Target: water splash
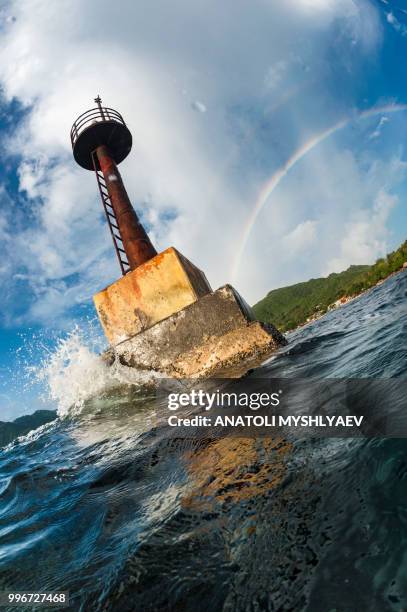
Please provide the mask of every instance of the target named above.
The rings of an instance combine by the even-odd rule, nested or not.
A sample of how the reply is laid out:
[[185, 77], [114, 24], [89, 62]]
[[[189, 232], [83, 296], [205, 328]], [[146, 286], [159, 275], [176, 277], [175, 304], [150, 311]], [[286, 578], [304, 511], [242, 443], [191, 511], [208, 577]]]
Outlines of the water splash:
[[[407, 579], [403, 566], [407, 537], [405, 521], [407, 465], [405, 439], [297, 440], [290, 450], [286, 445], [266, 446], [262, 440], [238, 439], [231, 446], [221, 441], [179, 439], [172, 428], [155, 426], [152, 414], [161, 410], [160, 400], [123, 386], [123, 381], [141, 381], [142, 373], [115, 365], [110, 370], [98, 356], [98, 349], [85, 330], [75, 330], [50, 349], [42, 370], [45, 385], [54, 392], [61, 413], [73, 403], [87, 405], [78, 418], [58, 419], [0, 451], [0, 570], [3, 590], [33, 592], [42, 584], [52, 591], [64, 586], [70, 593], [71, 609], [98, 612], [109, 610], [233, 610], [239, 612], [268, 609], [325, 612], [339, 601], [346, 610], [407, 610]], [[291, 334], [289, 347], [253, 375], [268, 378], [406, 377], [407, 314], [405, 309], [407, 274], [402, 272], [353, 301]], [[122, 385], [109, 394], [106, 387], [115, 384]], [[80, 377], [82, 388], [75, 391], [76, 376]], [[101, 395], [87, 400], [99, 387]], [[109, 378], [99, 384], [101, 371]]]
[[56, 403], [58, 416], [63, 417], [80, 413], [88, 400], [95, 397], [100, 397], [116, 388], [124, 386], [142, 386], [154, 382], [161, 375], [156, 372], [144, 372], [124, 366], [117, 360], [110, 366], [97, 350], [99, 342], [86, 331], [77, 326], [63, 338], [58, 339], [54, 350], [48, 352], [46, 356], [38, 366], [30, 366], [26, 368], [30, 376], [44, 387], [44, 399], [49, 400]]

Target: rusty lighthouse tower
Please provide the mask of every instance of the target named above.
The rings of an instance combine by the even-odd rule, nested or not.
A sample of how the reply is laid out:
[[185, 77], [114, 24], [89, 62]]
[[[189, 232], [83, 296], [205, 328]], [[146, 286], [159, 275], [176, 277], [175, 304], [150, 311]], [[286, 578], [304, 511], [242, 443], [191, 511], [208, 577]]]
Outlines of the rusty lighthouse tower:
[[157, 254], [129, 199], [117, 166], [121, 162], [128, 156], [132, 147], [132, 136], [120, 113], [111, 108], [102, 106], [101, 97], [97, 96], [94, 100], [97, 106], [80, 115], [73, 125], [71, 131], [71, 140], [74, 158], [78, 164], [84, 168], [95, 172], [101, 198], [117, 255], [123, 275], [149, 260]]
[[122, 273], [120, 278], [94, 295], [93, 299], [100, 322], [114, 353], [123, 364], [147, 371], [159, 371], [167, 376], [180, 378], [234, 375], [237, 364], [241, 374], [286, 341], [274, 327], [256, 321], [250, 308], [229, 284], [213, 292], [204, 273], [172, 246], [158, 254], [129, 199], [117, 166], [131, 153], [132, 135], [121, 114], [112, 108], [103, 105], [99, 95], [95, 99], [96, 106], [80, 115], [73, 124], [70, 135], [74, 159], [83, 168], [95, 173], [102, 204]]

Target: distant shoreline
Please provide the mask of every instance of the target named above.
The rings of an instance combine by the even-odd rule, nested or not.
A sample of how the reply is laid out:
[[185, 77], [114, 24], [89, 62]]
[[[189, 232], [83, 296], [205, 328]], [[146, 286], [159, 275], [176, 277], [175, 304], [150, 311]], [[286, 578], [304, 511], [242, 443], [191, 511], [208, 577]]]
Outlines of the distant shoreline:
[[265, 297], [253, 306], [254, 313], [258, 321], [275, 325], [282, 332], [291, 331], [319, 318], [329, 311], [346, 303], [395, 274], [407, 268], [407, 240], [393, 252], [378, 260], [372, 265], [352, 265], [342, 272], [334, 272], [325, 277], [314, 278], [288, 286], [282, 287], [269, 291]]
[[318, 314], [304, 322], [291, 329], [285, 331], [286, 334], [295, 332], [295, 331], [323, 318], [325, 316], [330, 312], [338, 309], [344, 306], [365, 294], [377, 287], [385, 283], [390, 278], [403, 272], [407, 272], [407, 267], [403, 267], [391, 273], [385, 278], [379, 280], [376, 284], [371, 286], [356, 294], [349, 296], [345, 295], [340, 298], [335, 302], [329, 305], [326, 311], [322, 313]]
[[50, 410], [38, 410], [33, 413], [21, 416], [12, 421], [0, 421], [0, 448], [5, 446], [13, 441], [20, 436], [25, 435], [31, 431], [36, 429], [41, 426], [56, 419], [57, 415], [56, 411]]

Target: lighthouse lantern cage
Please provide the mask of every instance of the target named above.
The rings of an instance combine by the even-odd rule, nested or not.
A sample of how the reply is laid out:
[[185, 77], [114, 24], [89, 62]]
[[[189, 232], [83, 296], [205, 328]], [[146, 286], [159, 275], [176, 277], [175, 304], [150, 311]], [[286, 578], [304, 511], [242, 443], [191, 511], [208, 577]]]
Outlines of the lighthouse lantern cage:
[[70, 136], [74, 157], [78, 164], [84, 168], [93, 171], [94, 169], [92, 154], [100, 145], [104, 145], [108, 146], [117, 165], [123, 161], [131, 151], [132, 145], [132, 136], [121, 114], [113, 108], [101, 106], [100, 96], [95, 99], [98, 106], [83, 113], [76, 119], [71, 129]]

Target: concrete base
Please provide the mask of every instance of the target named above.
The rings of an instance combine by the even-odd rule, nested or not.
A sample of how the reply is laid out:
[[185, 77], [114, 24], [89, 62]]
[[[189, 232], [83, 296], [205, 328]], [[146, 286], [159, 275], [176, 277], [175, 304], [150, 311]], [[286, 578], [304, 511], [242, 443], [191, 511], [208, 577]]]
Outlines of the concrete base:
[[111, 345], [124, 341], [145, 330], [196, 301], [201, 297], [211, 292], [211, 288], [203, 272], [195, 266], [179, 252], [172, 247], [159, 254], [98, 293], [94, 295], [94, 302], [103, 329]]
[[255, 321], [254, 315], [250, 308], [229, 284], [207, 295], [149, 328], [118, 344], [110, 352], [110, 359], [117, 357], [123, 364], [143, 370], [153, 370], [161, 372], [169, 377], [183, 378], [230, 377], [240, 376], [246, 371], [262, 362], [278, 348], [286, 344], [286, 340], [274, 326]]

